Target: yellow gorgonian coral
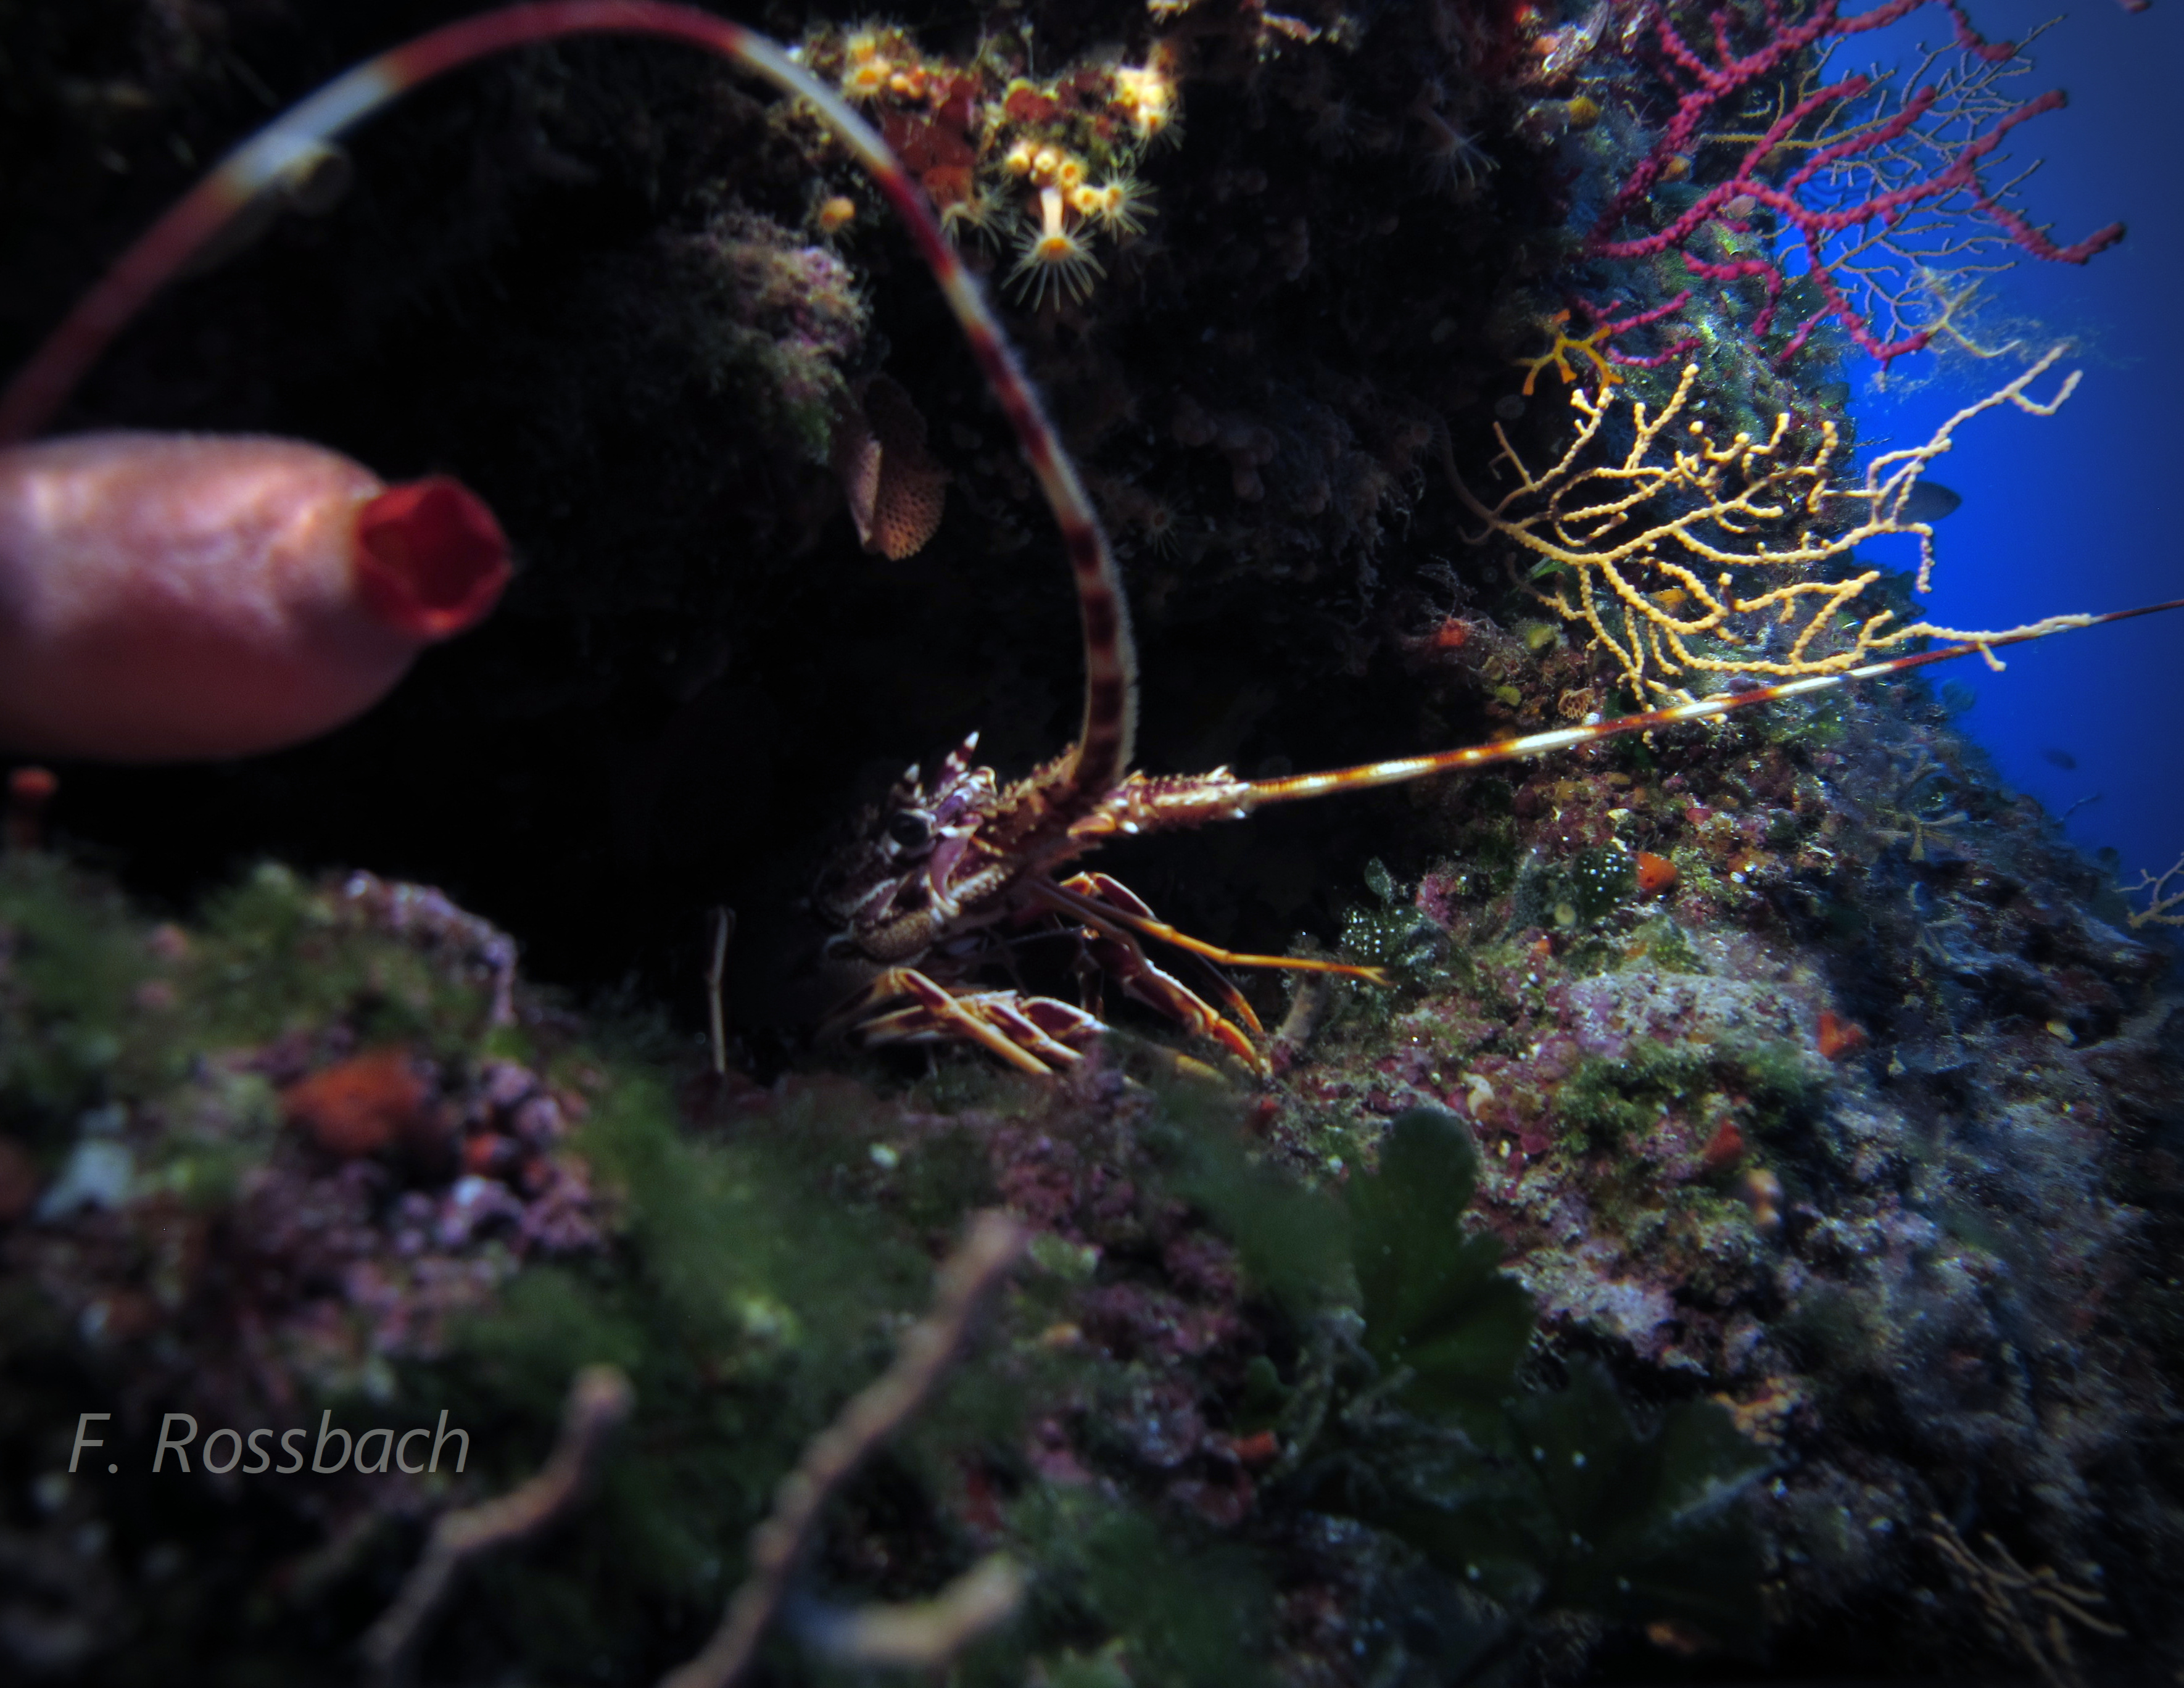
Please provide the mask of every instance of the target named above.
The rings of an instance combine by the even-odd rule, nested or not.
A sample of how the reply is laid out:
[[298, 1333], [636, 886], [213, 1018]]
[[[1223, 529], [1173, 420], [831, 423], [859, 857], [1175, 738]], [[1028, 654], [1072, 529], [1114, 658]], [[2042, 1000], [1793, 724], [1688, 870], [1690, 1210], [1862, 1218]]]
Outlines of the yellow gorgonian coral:
[[[1669, 682], [1693, 672], [1787, 677], [1845, 671], [1919, 637], [1978, 643], [2005, 635], [1897, 621], [1890, 610], [1859, 616], [1861, 597], [1883, 574], [1877, 567], [1837, 577], [1830, 568], [1866, 541], [1886, 535], [1915, 536], [1921, 557], [1916, 589], [1927, 592], [1934, 561], [1931, 526], [1910, 515], [1912, 494], [1930, 461], [1951, 448], [1953, 432], [1975, 415], [2006, 404], [2036, 415], [2051, 415], [2075, 388], [2079, 375], [2070, 372], [2051, 399], [2034, 399], [2028, 390], [2060, 359], [2059, 346], [2000, 389], [1951, 416], [1921, 446], [1878, 454], [1858, 479], [1836, 464], [1841, 438], [1834, 420], [1822, 421], [1816, 443], [1793, 442], [1791, 417], [1781, 414], [1763, 441], [1741, 431], [1723, 440], [1696, 412], [1697, 365], [1685, 366], [1672, 398], [1655, 414], [1641, 400], [1630, 406], [1630, 443], [1618, 456], [1602, 438], [1618, 404], [1613, 388], [1572, 395], [1580, 425], [1562, 456], [1541, 471], [1528, 468], [1498, 423], [1500, 448], [1489, 472], [1513, 474], [1516, 484], [1490, 504], [1471, 490], [1443, 442], [1444, 466], [1458, 496], [1484, 526], [1472, 543], [1501, 538], [1540, 560], [1529, 574], [1558, 577], [1527, 589], [1565, 621], [1583, 624], [1615, 659], [1637, 696], [1687, 699], [1691, 694]], [[2086, 616], [2070, 614], [2006, 632], [2013, 635], [2086, 625]]]
[[1542, 320], [1541, 326], [1552, 329], [1554, 339], [1548, 351], [1537, 356], [1513, 360], [1528, 371], [1521, 390], [1524, 398], [1532, 396], [1540, 374], [1551, 365], [1557, 370], [1564, 385], [1573, 384], [1578, 377], [1568, 355], [1574, 352], [1589, 360], [1603, 386], [1623, 385], [1624, 376], [1601, 351], [1602, 345], [1617, 331], [1617, 325], [1602, 323], [1585, 337], [1572, 338], [1565, 331], [1572, 313], [1565, 309]]

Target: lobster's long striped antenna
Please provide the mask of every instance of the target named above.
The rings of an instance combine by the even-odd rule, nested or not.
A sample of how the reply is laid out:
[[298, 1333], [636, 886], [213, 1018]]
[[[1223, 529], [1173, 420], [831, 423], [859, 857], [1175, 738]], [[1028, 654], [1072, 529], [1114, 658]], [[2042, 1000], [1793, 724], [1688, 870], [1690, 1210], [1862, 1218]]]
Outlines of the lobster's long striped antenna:
[[138, 239], [78, 304], [0, 395], [0, 447], [27, 440], [45, 425], [98, 356], [153, 294], [244, 209], [326, 144], [409, 92], [449, 71], [507, 49], [582, 34], [633, 34], [679, 40], [731, 58], [814, 108], [894, 205], [939, 284], [1039, 482], [1061, 534], [1078, 593], [1085, 645], [1086, 704], [1072, 777], [1079, 801], [1089, 804], [1118, 780], [1132, 759], [1136, 710], [1134, 649], [1118, 574], [1107, 540], [1071, 460], [980, 289], [939, 229], [920, 190], [877, 132], [776, 42], [720, 17], [662, 0], [541, 0], [463, 19], [387, 52], [344, 73], [242, 144]]
[[1232, 791], [1239, 815], [1268, 805], [1407, 782], [1440, 772], [1535, 757], [1620, 736], [1718, 717], [1766, 703], [1809, 695], [1989, 650], [1992, 647], [2027, 642], [2059, 632], [2184, 607], [2184, 598], [2105, 614], [2061, 616], [2029, 628], [1975, 643], [1951, 645], [1820, 676], [1809, 676], [1613, 719], [1433, 755], [1394, 759], [1318, 773], [1240, 783]]

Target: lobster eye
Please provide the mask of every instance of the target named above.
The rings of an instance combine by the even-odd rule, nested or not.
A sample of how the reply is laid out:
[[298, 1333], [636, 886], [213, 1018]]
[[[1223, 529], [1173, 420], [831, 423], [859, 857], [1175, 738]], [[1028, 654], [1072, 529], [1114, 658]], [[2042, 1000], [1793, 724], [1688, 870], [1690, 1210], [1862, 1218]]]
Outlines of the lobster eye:
[[929, 816], [921, 811], [904, 811], [890, 815], [887, 823], [888, 833], [896, 844], [904, 848], [916, 848], [929, 842], [931, 834]]

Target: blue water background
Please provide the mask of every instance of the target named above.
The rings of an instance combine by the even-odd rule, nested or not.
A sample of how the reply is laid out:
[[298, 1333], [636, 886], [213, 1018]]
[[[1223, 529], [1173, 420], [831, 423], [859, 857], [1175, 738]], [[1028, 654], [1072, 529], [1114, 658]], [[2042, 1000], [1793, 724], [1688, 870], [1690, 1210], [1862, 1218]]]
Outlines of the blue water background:
[[[1944, 626], [2004, 628], [2063, 610], [2103, 610], [2184, 594], [2184, 0], [2159, 0], [2152, 11], [2130, 15], [2112, 0], [2083, 0], [2029, 48], [2035, 71], [2012, 86], [2025, 97], [2060, 86], [2071, 103], [2022, 125], [2011, 137], [2014, 159], [2047, 160], [2018, 196], [2031, 221], [2064, 245], [2119, 219], [2129, 226], [2126, 240], [2082, 266], [2025, 260], [1990, 285], [2001, 316], [2029, 318], [2079, 347], [2066, 365], [2085, 370], [2079, 389], [2054, 419], [1991, 412], [1966, 426], [1930, 476], [1964, 495], [1964, 507], [1936, 525], [1939, 563], [1927, 612]], [[1932, 672], [1971, 687], [1979, 699], [1962, 722], [1992, 754], [2005, 780], [2059, 814], [2098, 794], [2070, 816], [2069, 835], [2085, 848], [2116, 847], [2127, 883], [2184, 852], [2184, 611], [2063, 637], [2007, 654], [2008, 671], [1994, 675], [1971, 660]], [[1953, 411], [1998, 383], [1982, 369], [1908, 392], [1875, 392], [1869, 361], [1856, 359], [1856, 414], [1864, 438], [1916, 444]], [[1837, 63], [1838, 72], [1903, 59], [1921, 40], [1939, 44], [1949, 33], [1946, 13], [1930, 5]], [[1972, 23], [1990, 39], [2017, 38], [2057, 12], [2052, 0], [1966, 0]], [[1915, 554], [1893, 540], [1870, 549], [1874, 560], [1908, 569]], [[1896, 365], [1914, 376], [1933, 365], [1921, 355]], [[2075, 770], [2055, 766], [2049, 751], [2075, 758]]]

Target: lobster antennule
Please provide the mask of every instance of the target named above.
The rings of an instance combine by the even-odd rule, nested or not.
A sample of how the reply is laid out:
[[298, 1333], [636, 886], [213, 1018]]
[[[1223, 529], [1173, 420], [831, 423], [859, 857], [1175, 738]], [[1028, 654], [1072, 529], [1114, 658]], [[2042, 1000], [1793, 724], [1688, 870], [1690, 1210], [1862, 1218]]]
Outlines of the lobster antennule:
[[1245, 783], [1234, 799], [1238, 815], [1265, 805], [1409, 782], [1438, 773], [1531, 758], [1627, 734], [1713, 718], [1763, 704], [1813, 694], [1989, 650], [1997, 646], [2029, 642], [2058, 633], [2184, 607], [2184, 598], [2103, 614], [2063, 616], [2025, 630], [1869, 664], [1836, 673], [1807, 677], [1573, 727], [1560, 729], [1441, 753], [1382, 760], [1328, 772]]
[[963, 329], [977, 361], [1015, 432], [1059, 526], [1078, 597], [1087, 666], [1085, 709], [1069, 782], [1084, 806], [1117, 783], [1132, 758], [1135, 722], [1135, 660], [1127, 608], [1111, 548], [1075, 470], [982, 292], [941, 231], [921, 192], [876, 131], [775, 42], [720, 17], [663, 0], [539, 0], [459, 19], [349, 70], [242, 144], [125, 252], [0, 393], [0, 448], [30, 438], [46, 425], [96, 359], [145, 304], [242, 210], [302, 159], [426, 81], [503, 50], [570, 36], [621, 32], [679, 40], [732, 59], [814, 107], [895, 208]]

